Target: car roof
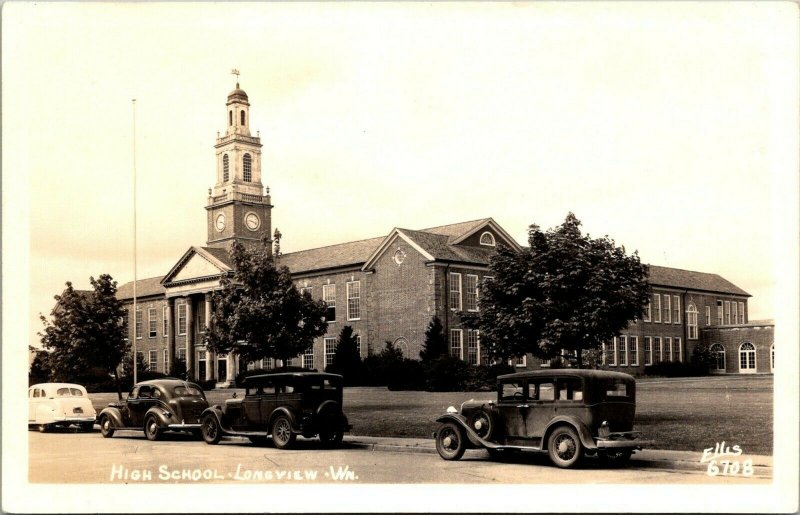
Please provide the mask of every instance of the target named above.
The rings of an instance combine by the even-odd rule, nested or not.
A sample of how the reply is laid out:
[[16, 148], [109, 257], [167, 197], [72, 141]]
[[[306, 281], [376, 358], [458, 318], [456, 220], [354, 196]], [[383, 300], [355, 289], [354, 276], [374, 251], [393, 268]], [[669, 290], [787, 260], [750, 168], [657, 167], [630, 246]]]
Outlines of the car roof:
[[187, 383], [196, 386], [198, 385], [192, 381], [183, 380], [175, 378], [163, 378], [159, 379], [155, 379], [138, 382], [134, 387], [147, 385], [154, 386], [161, 386], [165, 387], [172, 386], [181, 386], [187, 384]]
[[34, 388], [40, 388], [42, 389], [68, 387], [84, 389], [86, 388], [81, 385], [73, 383], [41, 383], [30, 386], [29, 389]]
[[257, 380], [292, 377], [304, 378], [311, 377], [334, 378], [341, 379], [342, 375], [335, 374], [316, 372], [282, 372], [280, 373], [272, 373], [256, 375], [246, 377], [244, 381], [247, 382]]
[[528, 371], [502, 375], [497, 377], [498, 380], [550, 377], [579, 377], [597, 379], [613, 379], [634, 380], [633, 376], [625, 373], [610, 371], [582, 369], [572, 369], [567, 368], [563, 369], [543, 370]]

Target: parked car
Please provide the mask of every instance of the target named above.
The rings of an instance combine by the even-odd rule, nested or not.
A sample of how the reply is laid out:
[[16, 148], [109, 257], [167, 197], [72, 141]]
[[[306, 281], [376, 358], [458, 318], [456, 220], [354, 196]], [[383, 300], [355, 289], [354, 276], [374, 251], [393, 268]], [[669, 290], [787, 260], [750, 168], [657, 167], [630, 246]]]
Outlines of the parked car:
[[310, 439], [318, 435], [321, 442], [326, 445], [338, 445], [342, 440], [343, 434], [351, 428], [342, 410], [343, 388], [341, 375], [313, 372], [267, 373], [248, 377], [244, 379], [245, 397], [229, 399], [222, 405], [216, 405], [207, 409], [202, 415], [202, 436], [208, 444], [217, 444], [223, 436], [247, 436], [253, 443], [263, 444], [270, 435], [276, 448], [282, 449], [291, 448], [298, 434]]
[[91, 431], [95, 422], [96, 412], [83, 386], [69, 383], [41, 383], [29, 387], [29, 427], [36, 426], [40, 432], [44, 432], [53, 427], [58, 426], [66, 427], [72, 425], [76, 425], [83, 431]]
[[188, 432], [199, 436], [200, 428], [199, 416], [209, 405], [201, 388], [194, 383], [172, 378], [166, 378], [140, 382], [134, 386], [124, 401], [111, 403], [101, 411], [98, 420], [103, 437], [111, 438], [116, 430], [136, 430], [143, 431], [148, 439], [154, 441], [159, 439], [164, 431]]
[[492, 456], [509, 451], [534, 451], [547, 452], [552, 463], [559, 467], [566, 468], [576, 465], [584, 455], [595, 455], [609, 464], [620, 464], [626, 462], [634, 451], [651, 442], [638, 439], [638, 432], [633, 431], [635, 411], [635, 379], [625, 373], [572, 369], [559, 369], [550, 371], [533, 371], [502, 375], [497, 378], [497, 399], [486, 401], [471, 400], [463, 403], [460, 410], [449, 406], [446, 414], [437, 419], [440, 425], [434, 434], [437, 452], [444, 460], [456, 460], [461, 458], [466, 448], [486, 448]]

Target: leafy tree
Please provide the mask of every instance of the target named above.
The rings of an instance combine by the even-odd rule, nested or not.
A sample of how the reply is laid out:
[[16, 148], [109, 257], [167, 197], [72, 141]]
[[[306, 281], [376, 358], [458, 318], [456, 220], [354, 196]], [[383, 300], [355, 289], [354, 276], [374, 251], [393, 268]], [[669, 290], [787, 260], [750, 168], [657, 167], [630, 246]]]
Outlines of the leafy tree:
[[562, 225], [544, 232], [536, 224], [529, 227], [529, 247], [518, 252], [501, 246], [489, 265], [491, 278], [482, 287], [481, 311], [474, 315], [462, 315], [465, 324], [481, 330], [481, 347], [493, 357], [505, 359], [529, 353], [543, 359], [553, 358], [563, 351], [576, 351], [576, 366], [582, 367], [583, 351], [600, 348], [602, 342], [610, 340], [636, 318], [641, 318], [650, 295], [647, 266], [641, 263], [637, 253], [629, 256], [608, 237], [595, 239], [581, 233], [579, 220], [570, 212]]
[[210, 349], [221, 354], [235, 352], [245, 363], [267, 358], [281, 359], [284, 363], [300, 354], [313, 344], [314, 339], [323, 335], [328, 327], [325, 321], [326, 307], [322, 300], [314, 301], [308, 293], [301, 294], [293, 283], [288, 267], [276, 267], [269, 244], [265, 243], [252, 251], [247, 250], [240, 244], [234, 244], [231, 251], [231, 259], [234, 270], [233, 277], [226, 276], [221, 279], [222, 289], [213, 294], [213, 324], [207, 331], [207, 344]]
[[[122, 360], [122, 372], [124, 377], [131, 378], [133, 377], [133, 364], [132, 353], [127, 353]], [[143, 353], [137, 351], [136, 361], [137, 377], [144, 373], [149, 372], [149, 364], [145, 362]]]
[[49, 360], [49, 352], [43, 350], [39, 350], [29, 345], [29, 350], [35, 353], [34, 358], [29, 369], [29, 386], [35, 384], [51, 381], [52, 372]]
[[122, 302], [116, 298], [117, 284], [109, 274], [103, 274], [97, 280], [90, 278], [92, 291], [76, 291], [69, 281], [63, 293], [55, 296], [56, 304], [51, 313], [52, 321], [48, 321], [44, 316], [39, 316], [44, 325], [44, 331], [39, 333], [44, 348], [50, 351], [50, 364], [55, 378], [69, 379], [79, 376], [89, 369], [102, 369], [105, 373], [114, 375], [119, 398], [121, 399], [121, 391], [117, 369], [128, 349], [128, 345], [125, 339], [125, 327], [121, 322], [125, 314]]
[[357, 382], [362, 371], [362, 362], [358, 350], [356, 335], [354, 335], [352, 327], [350, 325], [343, 327], [339, 335], [335, 354], [332, 365], [326, 368], [326, 371], [343, 375], [346, 385], [352, 385]]
[[433, 361], [440, 357], [448, 355], [448, 346], [445, 337], [442, 323], [439, 317], [434, 316], [430, 322], [426, 330], [422, 349], [420, 352], [420, 359], [424, 362], [428, 363]]

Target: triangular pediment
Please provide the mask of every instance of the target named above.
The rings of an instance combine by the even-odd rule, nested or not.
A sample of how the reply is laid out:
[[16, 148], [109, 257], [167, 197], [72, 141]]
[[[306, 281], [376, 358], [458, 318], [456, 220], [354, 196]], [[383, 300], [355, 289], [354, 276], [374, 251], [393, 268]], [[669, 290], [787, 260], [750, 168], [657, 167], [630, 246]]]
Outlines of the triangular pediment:
[[181, 258], [163, 279], [162, 283], [166, 288], [170, 285], [194, 282], [211, 278], [218, 277], [231, 271], [229, 267], [203, 248], [197, 247], [191, 247]]

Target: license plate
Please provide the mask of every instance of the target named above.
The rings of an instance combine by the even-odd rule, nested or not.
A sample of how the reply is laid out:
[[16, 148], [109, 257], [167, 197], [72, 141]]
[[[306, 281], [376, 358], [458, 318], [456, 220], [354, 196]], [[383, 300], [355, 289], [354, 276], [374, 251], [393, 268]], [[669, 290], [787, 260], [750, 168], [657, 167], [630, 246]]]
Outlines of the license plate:
[[73, 413], [78, 414], [82, 414], [83, 412], [82, 408], [80, 407], [77, 407], [73, 408]]

